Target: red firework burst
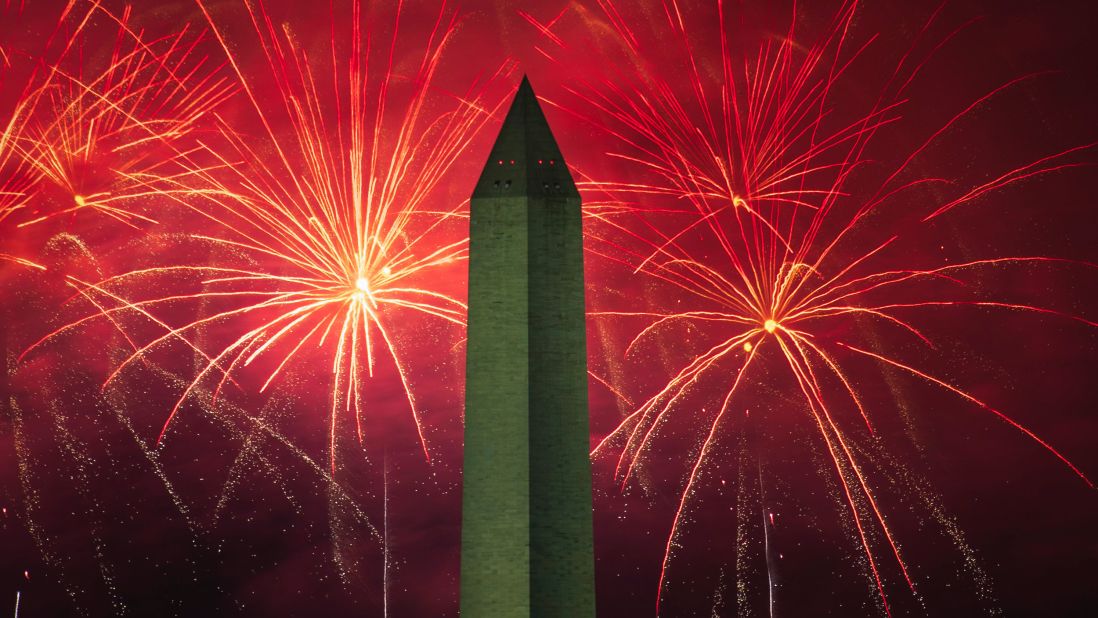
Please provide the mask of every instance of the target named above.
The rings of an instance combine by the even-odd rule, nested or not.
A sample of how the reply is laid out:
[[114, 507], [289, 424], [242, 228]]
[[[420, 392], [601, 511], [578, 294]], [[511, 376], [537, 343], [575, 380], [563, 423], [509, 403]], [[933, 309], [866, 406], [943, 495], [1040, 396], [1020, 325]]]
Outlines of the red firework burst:
[[[940, 369], [910, 359], [907, 336], [932, 349], [938, 344], [912, 318], [916, 311], [966, 306], [1026, 313], [1098, 326], [1083, 316], [1043, 305], [968, 294], [965, 288], [981, 271], [1030, 265], [1089, 268], [1095, 266], [1049, 256], [998, 256], [928, 267], [912, 257], [900, 265], [889, 251], [898, 239], [911, 237], [953, 210], [1028, 179], [1086, 164], [1094, 143], [1058, 151], [965, 187], [944, 178], [915, 177], [912, 163], [954, 125], [988, 101], [1034, 76], [1029, 75], [1005, 83], [969, 104], [913, 148], [885, 173], [872, 174], [869, 154], [889, 126], [901, 119], [907, 90], [927, 61], [961, 29], [940, 39], [929, 54], [916, 55], [914, 43], [857, 114], [836, 111], [835, 92], [874, 40], [854, 41], [850, 28], [859, 3], [845, 1], [821, 37], [805, 45], [794, 28], [753, 50], [737, 49], [723, 2], [716, 3], [719, 52], [703, 49], [689, 19], [700, 12], [667, 0], [655, 21], [633, 22], [610, 0], [601, 0], [602, 24], [614, 32], [618, 58], [639, 68], [639, 83], [632, 85], [611, 79], [571, 89], [583, 104], [570, 107], [615, 138], [621, 146], [610, 154], [628, 163], [642, 182], [589, 181], [585, 188], [612, 196], [591, 209], [593, 252], [685, 293], [687, 304], [667, 311], [600, 311], [595, 314], [648, 320], [625, 351], [659, 330], [676, 325], [692, 327], [708, 341], [671, 379], [599, 443], [595, 456], [620, 447], [616, 475], [624, 488], [669, 424], [690, 422], [698, 439], [666, 543], [659, 585], [661, 594], [686, 508], [715, 445], [735, 421], [731, 412], [751, 370], [771, 350], [784, 361], [830, 462], [884, 612], [892, 614], [872, 537], [879, 535], [913, 595], [917, 587], [857, 447], [858, 431], [874, 433], [874, 414], [863, 405], [867, 376], [855, 369], [860, 356], [928, 383], [994, 415], [1043, 447], [1091, 487], [1093, 482], [1058, 450], [1005, 412], [942, 376]], [[691, 392], [714, 380], [728, 383], [717, 410], [697, 412], [684, 403]], [[682, 75], [671, 77], [645, 56], [652, 49], [681, 54]], [[880, 339], [865, 336], [871, 324], [896, 333]], [[915, 41], [920, 43], [939, 14], [934, 12]]]
[[[206, 381], [213, 381], [215, 396], [236, 372], [261, 359], [271, 359], [261, 389], [266, 389], [292, 362], [317, 347], [332, 358], [329, 424], [331, 467], [336, 470], [336, 423], [342, 413], [352, 414], [361, 441], [367, 379], [381, 353], [394, 363], [426, 457], [429, 446], [394, 329], [405, 311], [464, 325], [465, 303], [424, 280], [424, 275], [463, 260], [468, 241], [449, 237], [444, 228], [465, 204], [446, 202], [438, 187], [499, 103], [485, 105], [486, 91], [507, 67], [457, 93], [443, 90], [436, 80], [457, 29], [457, 16], [442, 6], [424, 40], [401, 34], [403, 4], [388, 18], [354, 0], [346, 13], [332, 9], [330, 46], [321, 53], [300, 45], [291, 26], [279, 26], [264, 2], [242, 4], [242, 14], [228, 16], [199, 1], [200, 8], [225, 53], [249, 104], [244, 125], [258, 128], [259, 138], [238, 129], [243, 119], [218, 117], [218, 138], [203, 141], [201, 152], [179, 152], [185, 174], [156, 178], [168, 187], [157, 194], [175, 199], [203, 222], [202, 231], [186, 233], [187, 241], [215, 248], [214, 263], [159, 264], [118, 274], [98, 282], [69, 280], [99, 311], [47, 335], [43, 342], [95, 320], [135, 319], [159, 327], [158, 335], [134, 343], [134, 352], [111, 373], [108, 383], [130, 366], [172, 342], [182, 342], [205, 360], [165, 420], [161, 439], [185, 402]], [[250, 22], [254, 57], [243, 57], [231, 41], [226, 20]], [[199, 331], [215, 327], [228, 337], [209, 350], [198, 339]], [[199, 317], [178, 324], [171, 319], [187, 306], [199, 308]], [[160, 294], [154, 281], [172, 281], [173, 293]], [[258, 61], [265, 70], [254, 73], [244, 67]]]
[[[205, 33], [192, 34], [188, 25], [175, 33], [151, 38], [133, 24], [131, 6], [116, 14], [97, 3], [90, 3], [85, 11], [77, 12], [75, 1], [65, 8], [47, 47], [57, 40], [63, 42], [60, 52], [40, 56], [54, 58], [39, 71], [45, 74], [42, 83], [26, 96], [30, 111], [13, 143], [39, 192], [31, 207], [32, 217], [18, 224], [22, 227], [81, 212], [95, 212], [136, 228], [136, 222], [156, 223], [155, 213], [145, 212], [154, 200], [174, 191], [188, 172], [179, 165], [195, 148], [192, 138], [205, 118], [231, 95], [234, 86], [202, 52]], [[113, 45], [106, 54], [98, 43], [109, 30], [114, 30]]]

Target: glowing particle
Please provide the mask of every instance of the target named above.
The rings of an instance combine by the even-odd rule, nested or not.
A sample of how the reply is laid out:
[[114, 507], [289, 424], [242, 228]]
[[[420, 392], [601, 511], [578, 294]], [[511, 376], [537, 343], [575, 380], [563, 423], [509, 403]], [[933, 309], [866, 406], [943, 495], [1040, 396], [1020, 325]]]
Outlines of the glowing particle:
[[86, 206], [86, 202], [85, 197], [77, 193], [74, 197], [74, 202], [78, 207], [82, 207]]
[[774, 319], [768, 319], [764, 322], [763, 327], [766, 332], [771, 334], [775, 332], [779, 325]]
[[743, 344], [743, 348], [745, 352], [751, 352], [754, 346], [753, 345], [750, 341], [748, 341]]

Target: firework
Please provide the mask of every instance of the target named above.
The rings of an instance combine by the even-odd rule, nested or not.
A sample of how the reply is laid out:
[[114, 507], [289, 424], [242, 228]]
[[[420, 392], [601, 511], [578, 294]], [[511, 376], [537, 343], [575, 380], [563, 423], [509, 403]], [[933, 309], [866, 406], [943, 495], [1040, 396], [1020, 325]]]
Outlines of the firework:
[[[15, 148], [16, 138], [20, 135], [28, 117], [28, 112], [33, 106], [36, 79], [33, 72], [27, 76], [17, 75], [16, 68], [21, 57], [11, 50], [0, 47], [2, 66], [0, 81], [6, 91], [18, 91], [19, 95], [12, 101], [4, 101], [3, 127], [0, 131], [0, 225], [7, 226], [10, 222], [12, 215], [26, 206], [26, 200], [34, 185], [33, 178]], [[17, 264], [39, 266], [29, 260], [0, 251], [0, 260]], [[5, 246], [4, 251], [12, 250], [11, 246]]]
[[4, 224], [11, 215], [25, 206], [25, 200], [30, 183], [12, 146], [13, 136], [18, 134], [21, 124], [25, 118], [26, 103], [25, 98], [22, 103], [16, 104], [14, 108], [10, 113], [0, 134], [0, 170], [3, 170], [4, 178], [3, 186], [0, 190], [0, 224]]
[[[181, 186], [181, 177], [189, 173], [178, 165], [196, 146], [187, 140], [199, 130], [204, 119], [233, 93], [233, 85], [202, 51], [205, 33], [191, 34], [189, 25], [167, 36], [149, 37], [132, 23], [130, 6], [116, 14], [93, 2], [84, 13], [75, 11], [76, 3], [71, 3], [62, 15], [50, 42], [65, 41], [63, 46], [43, 68], [43, 83], [27, 95], [30, 110], [21, 130], [12, 141], [30, 175], [40, 186], [30, 218], [19, 223], [20, 227], [83, 212], [95, 212], [135, 228], [139, 222], [155, 223], [154, 215], [143, 212], [152, 197], [161, 197]], [[88, 43], [110, 29], [115, 30], [114, 43], [107, 53]]]
[[[833, 100], [851, 66], [863, 58], [870, 43], [854, 43], [850, 33], [857, 2], [845, 2], [821, 37], [805, 47], [793, 29], [747, 53], [736, 50], [724, 4], [718, 1], [719, 63], [707, 65], [687, 21], [691, 12], [674, 0], [666, 1], [654, 25], [634, 26], [611, 0], [601, 0], [602, 24], [614, 32], [623, 57], [640, 67], [638, 85], [596, 81], [572, 89], [589, 119], [623, 145], [611, 154], [628, 163], [643, 182], [589, 182], [585, 187], [612, 196], [588, 214], [601, 230], [591, 236], [593, 252], [684, 293], [688, 308], [650, 312], [600, 311], [596, 315], [637, 318], [649, 321], [625, 350], [664, 328], [691, 325], [709, 341], [656, 393], [623, 420], [595, 449], [594, 456], [620, 448], [615, 474], [624, 489], [666, 427], [690, 415], [685, 403], [700, 384], [719, 380], [727, 384], [718, 408], [697, 413], [695, 449], [666, 543], [659, 584], [661, 594], [682, 521], [702, 470], [732, 423], [738, 396], [762, 356], [776, 354], [791, 373], [832, 470], [884, 613], [892, 614], [873, 538], [879, 538], [914, 596], [917, 585], [890, 526], [856, 439], [874, 431], [874, 414], [863, 405], [865, 377], [853, 368], [861, 357], [936, 387], [990, 413], [1040, 445], [1092, 488], [1093, 482], [1064, 455], [1010, 415], [943, 377], [936, 368], [910, 360], [906, 336], [931, 348], [937, 344], [909, 318], [913, 311], [963, 306], [1022, 312], [1098, 326], [1084, 317], [1037, 304], [971, 296], [960, 286], [981, 271], [1030, 265], [1090, 268], [1095, 266], [1047, 256], [1001, 256], [928, 267], [916, 263], [898, 266], [883, 258], [895, 241], [958, 208], [1029, 178], [1084, 165], [1092, 144], [1055, 152], [949, 195], [945, 178], [912, 178], [912, 162], [973, 109], [1033, 76], [1010, 81], [973, 102], [911, 150], [904, 160], [880, 178], [863, 179], [869, 150], [881, 133], [901, 119], [905, 92], [932, 54], [916, 56], [914, 43], [863, 110], [841, 122]], [[641, 51], [655, 46], [666, 51], [668, 40], [675, 40], [687, 69], [679, 81], [664, 79]], [[890, 337], [858, 339], [871, 328], [897, 331], [899, 344]], [[903, 211], [897, 225], [880, 223], [880, 213], [891, 208]], [[915, 41], [924, 38], [938, 13], [933, 15]]]
[[[426, 457], [430, 456], [421, 418], [394, 330], [398, 315], [410, 312], [464, 325], [465, 303], [424, 283], [426, 275], [465, 258], [467, 240], [448, 237], [444, 227], [464, 204], [440, 205], [439, 186], [453, 164], [496, 108], [482, 105], [485, 90], [505, 69], [457, 94], [440, 89], [436, 78], [456, 31], [456, 17], [442, 7], [429, 34], [409, 56], [401, 32], [403, 6], [392, 17], [392, 40], [381, 46], [363, 24], [383, 24], [354, 1], [347, 16], [332, 10], [332, 45], [319, 56], [301, 46], [289, 25], [279, 29], [264, 3], [244, 3], [244, 16], [253, 26], [254, 43], [265, 71], [247, 72], [222, 20], [203, 2], [198, 3], [237, 77], [260, 137], [243, 134], [229, 119], [221, 117], [218, 137], [204, 141], [202, 153], [184, 153], [186, 179], [159, 178], [170, 186], [164, 191], [202, 219], [202, 232], [187, 235], [188, 242], [208, 245], [226, 264], [180, 263], [136, 269], [100, 281], [69, 281], [102, 310], [46, 336], [46, 340], [97, 319], [139, 319], [158, 326], [161, 334], [134, 344], [134, 352], [109, 375], [108, 383], [132, 365], [170, 342], [182, 342], [202, 358], [202, 364], [163, 424], [161, 440], [186, 400], [206, 381], [214, 384], [215, 398], [236, 372], [258, 361], [269, 365], [260, 390], [266, 389], [292, 362], [318, 347], [331, 357], [330, 434], [332, 471], [336, 465], [336, 427], [341, 414], [352, 414], [361, 441], [367, 380], [383, 353], [395, 366]], [[167, 319], [187, 303], [208, 313], [179, 326]], [[197, 340], [200, 330], [215, 328], [229, 336], [210, 352]], [[174, 293], [157, 295], [152, 281], [173, 281]]]

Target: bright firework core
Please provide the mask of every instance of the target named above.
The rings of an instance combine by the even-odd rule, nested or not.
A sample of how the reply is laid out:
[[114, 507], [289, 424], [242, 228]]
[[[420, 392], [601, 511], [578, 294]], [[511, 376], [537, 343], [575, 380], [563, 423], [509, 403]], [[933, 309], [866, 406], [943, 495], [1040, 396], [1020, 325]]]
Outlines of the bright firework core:
[[74, 197], [74, 201], [78, 207], [84, 207], [86, 204], [85, 197], [77, 193]]
[[763, 327], [766, 332], [771, 334], [775, 332], [779, 325], [774, 319], [768, 319], [764, 322]]

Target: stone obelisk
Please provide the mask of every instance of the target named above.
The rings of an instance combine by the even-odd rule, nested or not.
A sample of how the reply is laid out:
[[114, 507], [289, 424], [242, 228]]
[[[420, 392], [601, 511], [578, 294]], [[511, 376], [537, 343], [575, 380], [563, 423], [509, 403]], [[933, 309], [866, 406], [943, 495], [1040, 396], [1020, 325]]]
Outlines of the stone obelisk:
[[469, 266], [469, 298], [461, 567], [461, 617], [466, 618], [590, 618], [595, 615], [591, 480], [587, 384], [581, 199], [528, 80], [523, 79], [471, 199]]

